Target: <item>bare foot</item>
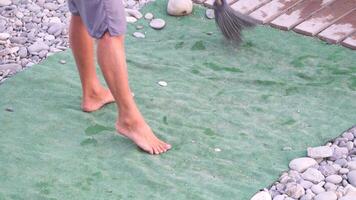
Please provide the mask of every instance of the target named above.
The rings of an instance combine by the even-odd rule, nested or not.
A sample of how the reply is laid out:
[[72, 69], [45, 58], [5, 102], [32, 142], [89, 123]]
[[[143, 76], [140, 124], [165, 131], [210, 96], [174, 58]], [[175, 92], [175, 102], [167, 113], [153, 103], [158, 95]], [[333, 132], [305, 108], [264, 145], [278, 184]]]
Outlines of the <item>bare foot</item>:
[[133, 123], [123, 122], [125, 121], [119, 119], [116, 124], [116, 128], [118, 132], [119, 133], [124, 136], [125, 136], [130, 139], [139, 147], [150, 154], [155, 154], [157, 155], [163, 153], [167, 151], [171, 148], [171, 145], [164, 142], [158, 139], [154, 134], [151, 129], [146, 123], [144, 120], [139, 120]]
[[89, 95], [88, 95], [85, 97], [83, 97], [83, 101], [81, 107], [84, 112], [92, 112], [98, 110], [104, 106], [105, 105], [110, 103], [115, 102], [114, 98], [111, 93], [108, 89], [103, 88], [98, 91]]

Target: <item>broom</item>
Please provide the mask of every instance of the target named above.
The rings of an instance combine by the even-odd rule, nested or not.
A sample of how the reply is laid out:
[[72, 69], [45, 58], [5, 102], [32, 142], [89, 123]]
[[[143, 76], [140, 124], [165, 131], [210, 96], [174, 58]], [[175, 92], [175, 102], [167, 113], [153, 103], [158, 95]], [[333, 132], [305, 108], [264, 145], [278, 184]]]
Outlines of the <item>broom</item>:
[[237, 11], [233, 10], [230, 6], [226, 1], [227, 0], [216, 0], [211, 8], [214, 9], [215, 19], [217, 25], [221, 31], [225, 38], [233, 43], [238, 45], [241, 43], [242, 39], [242, 31], [246, 28], [254, 27], [257, 23], [254, 19]]

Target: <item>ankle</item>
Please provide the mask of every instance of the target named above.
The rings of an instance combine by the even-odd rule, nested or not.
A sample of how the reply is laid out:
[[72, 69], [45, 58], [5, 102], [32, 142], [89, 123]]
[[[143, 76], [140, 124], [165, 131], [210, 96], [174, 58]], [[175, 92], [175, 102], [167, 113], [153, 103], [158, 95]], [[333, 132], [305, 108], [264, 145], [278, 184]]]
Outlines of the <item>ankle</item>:
[[91, 98], [100, 96], [103, 92], [105, 89], [105, 88], [99, 85], [91, 87], [87, 89], [84, 89], [83, 92], [83, 97]]

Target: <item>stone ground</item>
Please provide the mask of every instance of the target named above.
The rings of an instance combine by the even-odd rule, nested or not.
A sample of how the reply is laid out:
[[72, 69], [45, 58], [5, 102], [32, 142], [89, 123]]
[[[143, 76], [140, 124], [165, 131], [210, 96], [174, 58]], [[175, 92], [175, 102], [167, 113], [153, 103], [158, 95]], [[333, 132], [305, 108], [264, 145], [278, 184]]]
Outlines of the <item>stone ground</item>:
[[273, 198], [273, 200], [293, 200], [297, 199], [304, 200], [356, 200], [356, 127], [354, 127], [344, 132], [340, 137], [335, 139], [323, 146], [315, 147], [307, 149], [307, 157], [297, 158], [291, 161], [289, 165], [290, 170], [282, 174], [277, 182], [276, 182], [267, 190], [263, 191], [258, 195], [265, 196], [261, 199], [265, 200]]
[[[69, 47], [68, 40], [68, 29], [70, 13], [69, 13], [66, 0], [0, 0], [0, 84], [15, 73], [40, 62], [47, 57], [52, 55], [57, 52], [63, 51]], [[127, 21], [135, 21], [135, 17], [142, 17], [137, 10], [152, 0], [123, 0], [127, 13], [133, 17], [128, 17]]]

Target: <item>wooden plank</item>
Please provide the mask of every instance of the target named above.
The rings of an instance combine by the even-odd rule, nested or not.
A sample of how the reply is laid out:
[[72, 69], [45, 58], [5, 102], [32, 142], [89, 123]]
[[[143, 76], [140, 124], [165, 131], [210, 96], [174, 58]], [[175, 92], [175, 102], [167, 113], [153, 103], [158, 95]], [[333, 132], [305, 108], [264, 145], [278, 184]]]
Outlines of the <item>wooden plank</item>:
[[243, 14], [248, 14], [252, 12], [258, 8], [271, 1], [272, 0], [240, 0], [230, 6], [233, 8], [233, 9], [238, 11]]
[[318, 12], [313, 15], [308, 19], [297, 26], [294, 29], [296, 32], [311, 36], [313, 36], [317, 34], [331, 25], [337, 20], [341, 17], [345, 15], [349, 12], [354, 8], [356, 7], [356, 0], [338, 0], [326, 6]]
[[304, 0], [304, 1], [298, 4], [294, 7], [275, 19], [270, 23], [271, 26], [284, 30], [289, 30], [293, 28], [297, 25], [302, 22], [321, 9], [335, 0]]
[[251, 16], [261, 23], [265, 24], [271, 21], [277, 17], [282, 14], [290, 8], [302, 1], [303, 0], [272, 0], [272, 1], [268, 3], [251, 13], [250, 16]]
[[343, 40], [348, 36], [355, 32], [356, 32], [356, 10], [355, 10], [343, 17], [330, 26], [319, 34], [318, 37], [325, 41], [329, 42], [330, 43], [338, 43]]
[[354, 34], [345, 39], [341, 44], [344, 46], [354, 50], [356, 50], [356, 33], [354, 33]]

